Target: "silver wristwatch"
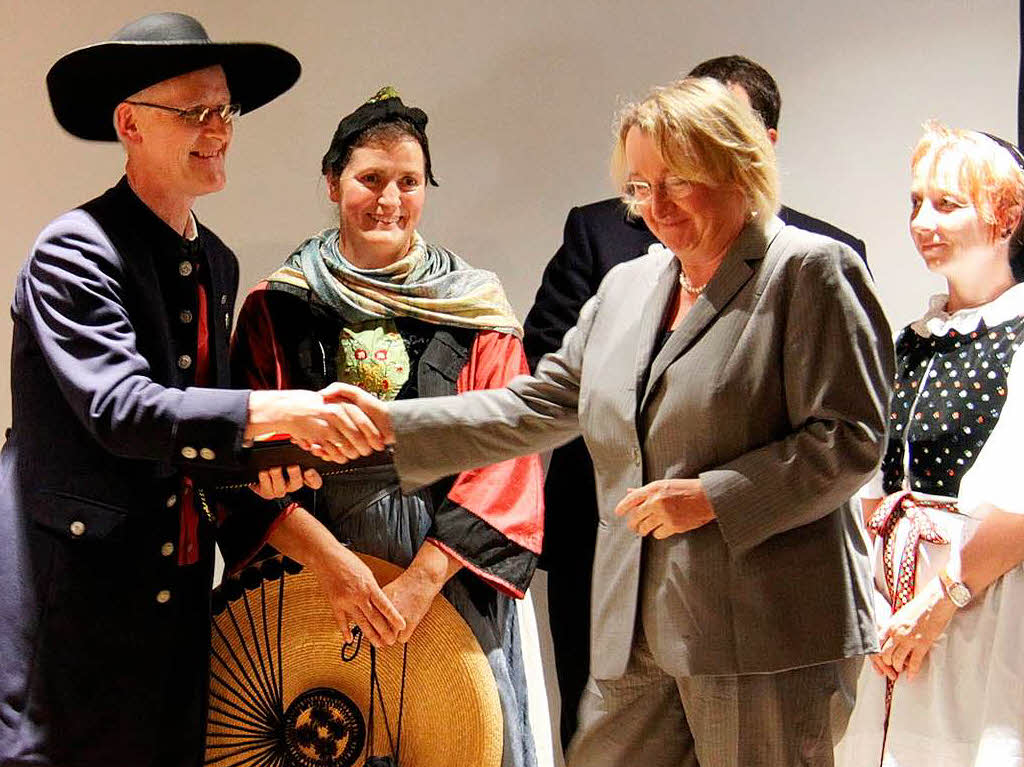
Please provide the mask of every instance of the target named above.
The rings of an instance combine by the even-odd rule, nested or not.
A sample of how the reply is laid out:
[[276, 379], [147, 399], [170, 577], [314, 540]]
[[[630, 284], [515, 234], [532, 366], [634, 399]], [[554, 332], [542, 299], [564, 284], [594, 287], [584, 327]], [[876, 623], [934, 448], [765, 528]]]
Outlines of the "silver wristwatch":
[[940, 581], [946, 595], [957, 608], [962, 608], [968, 605], [972, 598], [972, 594], [968, 587], [962, 582], [953, 580], [949, 575], [944, 567], [939, 574]]

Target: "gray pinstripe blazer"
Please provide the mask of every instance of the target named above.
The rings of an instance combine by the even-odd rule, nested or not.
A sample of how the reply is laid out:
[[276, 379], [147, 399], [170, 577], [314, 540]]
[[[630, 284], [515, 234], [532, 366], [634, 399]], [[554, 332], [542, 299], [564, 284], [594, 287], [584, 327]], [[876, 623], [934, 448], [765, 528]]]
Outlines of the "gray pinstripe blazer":
[[[592, 675], [612, 679], [625, 673], [638, 614], [657, 663], [673, 676], [770, 672], [862, 654], [877, 649], [871, 612], [869, 560], [862, 526], [848, 499], [876, 468], [882, 456], [893, 367], [891, 333], [862, 262], [846, 245], [773, 221], [763, 230], [750, 224], [740, 234], [705, 291], [661, 349], [650, 359], [679, 271], [678, 261], [664, 247], [612, 269], [557, 352], [542, 359], [535, 377], [518, 377], [505, 389], [446, 398], [392, 402], [398, 470], [406, 487], [418, 486], [465, 468], [553, 447], [582, 432], [594, 462], [600, 510], [592, 608]], [[695, 531], [661, 540], [638, 538], [612, 510], [630, 488], [658, 478], [700, 478], [718, 519]], [[563, 507], [548, 514], [573, 514]]]

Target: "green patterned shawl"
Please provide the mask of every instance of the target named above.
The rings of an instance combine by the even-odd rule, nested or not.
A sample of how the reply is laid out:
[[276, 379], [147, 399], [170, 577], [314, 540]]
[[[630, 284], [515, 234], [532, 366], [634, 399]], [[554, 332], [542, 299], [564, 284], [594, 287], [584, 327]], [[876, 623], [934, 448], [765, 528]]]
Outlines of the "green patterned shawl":
[[405, 316], [436, 324], [478, 329], [489, 329], [522, 337], [522, 327], [515, 315], [498, 279], [494, 273], [472, 267], [451, 251], [425, 242], [418, 233], [414, 233], [412, 244], [406, 255], [386, 267], [374, 269], [360, 269], [346, 260], [339, 250], [339, 230], [331, 227], [304, 241], [268, 279], [309, 290], [317, 301], [333, 309], [350, 323], [361, 323], [376, 319]]

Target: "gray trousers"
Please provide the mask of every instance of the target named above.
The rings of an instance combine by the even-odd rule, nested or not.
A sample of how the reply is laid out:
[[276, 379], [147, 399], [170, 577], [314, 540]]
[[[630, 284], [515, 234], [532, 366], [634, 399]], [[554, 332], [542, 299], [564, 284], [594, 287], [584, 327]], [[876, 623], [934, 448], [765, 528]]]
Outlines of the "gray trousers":
[[694, 767], [793, 767], [797, 765], [833, 767], [833, 743], [843, 734], [852, 709], [863, 656], [774, 673], [727, 676], [672, 677], [657, 667], [641, 631], [637, 633], [625, 676], [611, 680], [589, 679], [580, 706], [580, 725], [567, 754], [567, 767]]

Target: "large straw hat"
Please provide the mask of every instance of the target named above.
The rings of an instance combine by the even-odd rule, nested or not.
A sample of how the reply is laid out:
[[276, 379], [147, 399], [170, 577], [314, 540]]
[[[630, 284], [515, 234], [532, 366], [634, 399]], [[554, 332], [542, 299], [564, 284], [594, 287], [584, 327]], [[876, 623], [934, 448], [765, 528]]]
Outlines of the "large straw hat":
[[60, 58], [50, 69], [46, 79], [52, 107], [59, 124], [75, 136], [92, 140], [117, 141], [112, 119], [114, 108], [131, 95], [158, 82], [213, 65], [223, 66], [233, 102], [241, 105], [243, 114], [257, 109], [288, 90], [298, 79], [302, 67], [294, 55], [268, 43], [244, 42], [213, 43], [198, 20], [184, 14], [166, 12], [147, 15], [121, 28], [107, 41], [74, 50]]
[[[280, 764], [307, 767], [344, 767], [363, 764], [370, 703], [370, 644], [365, 640], [354, 660], [343, 660], [341, 635], [335, 619], [314, 575], [290, 560], [276, 557], [227, 580], [214, 592], [210, 703], [205, 762], [210, 765]], [[391, 755], [389, 736], [397, 737], [397, 719], [402, 708], [400, 766], [405, 767], [498, 767], [502, 756], [502, 716], [495, 682], [486, 658], [467, 624], [447, 600], [438, 597], [408, 644], [404, 702], [400, 701], [403, 667], [402, 645], [376, 651], [376, 670], [381, 692], [374, 714], [372, 755]], [[360, 555], [382, 586], [402, 571], [382, 560]]]

